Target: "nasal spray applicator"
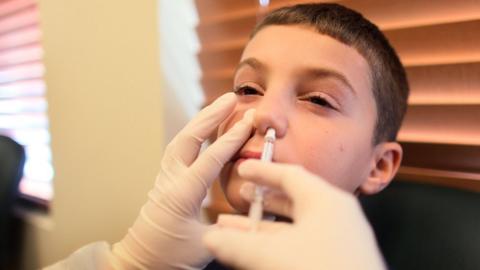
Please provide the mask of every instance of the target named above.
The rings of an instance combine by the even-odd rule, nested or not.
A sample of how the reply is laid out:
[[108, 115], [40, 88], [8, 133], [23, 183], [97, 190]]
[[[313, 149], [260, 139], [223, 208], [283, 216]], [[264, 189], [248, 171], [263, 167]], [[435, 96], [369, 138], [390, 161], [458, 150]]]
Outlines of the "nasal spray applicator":
[[[252, 221], [253, 225], [251, 229], [252, 231], [256, 231], [259, 223], [262, 218], [263, 212], [263, 205], [264, 187], [257, 185], [255, 188], [255, 192], [254, 199], [250, 206], [249, 213], [249, 217]], [[264, 143], [263, 150], [261, 156], [261, 161], [266, 162], [272, 162], [274, 144], [276, 137], [274, 128], [268, 128], [266, 134], [264, 138]]]

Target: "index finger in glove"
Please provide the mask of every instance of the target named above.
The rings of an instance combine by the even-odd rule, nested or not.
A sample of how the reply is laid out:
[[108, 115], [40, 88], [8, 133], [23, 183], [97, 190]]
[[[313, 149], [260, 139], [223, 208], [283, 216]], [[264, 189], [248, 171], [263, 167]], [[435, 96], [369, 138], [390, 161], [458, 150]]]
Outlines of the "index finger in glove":
[[204, 181], [208, 188], [213, 181], [219, 174], [221, 169], [240, 148], [250, 136], [253, 125], [253, 117], [255, 110], [251, 109], [244, 113], [243, 119], [235, 124], [235, 125], [219, 138], [203, 152], [197, 160], [192, 164], [191, 168], [195, 173], [198, 176]]
[[211, 104], [199, 112], [196, 117], [187, 124], [177, 135], [172, 141], [172, 143], [169, 147], [169, 154], [174, 156], [182, 161], [186, 166], [190, 166], [193, 161], [197, 158], [202, 143], [207, 139], [223, 120], [227, 118], [234, 108], [236, 103], [236, 98], [235, 94], [230, 92], [230, 93], [225, 94], [216, 100]]

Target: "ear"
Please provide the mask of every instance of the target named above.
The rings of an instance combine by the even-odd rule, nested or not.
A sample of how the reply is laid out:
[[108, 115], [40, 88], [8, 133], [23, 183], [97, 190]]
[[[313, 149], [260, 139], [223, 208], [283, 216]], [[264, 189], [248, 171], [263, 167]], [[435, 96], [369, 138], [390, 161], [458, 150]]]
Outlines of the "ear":
[[374, 194], [384, 189], [391, 181], [397, 172], [399, 168], [402, 159], [403, 153], [402, 147], [399, 143], [395, 142], [383, 142], [376, 145], [373, 154], [373, 159], [372, 161], [369, 175], [367, 179], [360, 187], [360, 192], [364, 194]]

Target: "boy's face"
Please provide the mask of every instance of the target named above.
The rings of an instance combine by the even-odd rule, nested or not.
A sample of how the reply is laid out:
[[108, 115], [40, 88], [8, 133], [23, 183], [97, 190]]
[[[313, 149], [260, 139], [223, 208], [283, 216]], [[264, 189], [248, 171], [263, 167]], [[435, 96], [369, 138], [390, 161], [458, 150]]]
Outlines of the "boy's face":
[[221, 180], [228, 201], [240, 212], [247, 212], [249, 204], [240, 197], [239, 192], [241, 186], [246, 180], [239, 177], [237, 170], [239, 163], [246, 158], [260, 158], [266, 129], [270, 126], [276, 130], [277, 138], [274, 147], [273, 162], [297, 164], [318, 175], [334, 185], [349, 192], [354, 192], [365, 182], [375, 166], [374, 147], [372, 143], [376, 117], [376, 104], [371, 90], [370, 69], [365, 59], [354, 49], [326, 35], [322, 35], [307, 27], [295, 25], [296, 26], [269, 26], [259, 31], [246, 47], [235, 74], [234, 85], [238, 98], [238, 103], [233, 113], [219, 126], [219, 135], [224, 133], [242, 118], [244, 112], [252, 107], [256, 109], [254, 124], [256, 131], [238, 153], [222, 171]]

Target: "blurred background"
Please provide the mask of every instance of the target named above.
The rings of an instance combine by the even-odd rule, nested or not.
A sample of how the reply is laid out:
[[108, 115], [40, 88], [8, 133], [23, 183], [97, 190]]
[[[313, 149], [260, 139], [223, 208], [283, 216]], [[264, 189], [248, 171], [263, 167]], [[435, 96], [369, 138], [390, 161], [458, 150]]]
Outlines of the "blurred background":
[[[198, 110], [232, 87], [232, 75], [250, 31], [264, 12], [286, 5], [312, 1], [262, 0], [168, 0], [132, 1], [0, 0], [0, 134], [12, 139], [22, 146], [0, 147], [1, 164], [13, 164], [11, 173], [2, 167], [0, 171], [1, 181], [0, 259], [5, 269], [35, 269], [62, 259], [83, 245], [102, 239], [111, 243], [120, 240], [134, 220], [154, 181], [165, 145]], [[399, 136], [406, 153], [397, 181], [421, 183], [473, 192], [480, 190], [480, 0], [452, 0], [419, 1], [347, 0], [338, 2], [359, 11], [381, 28], [397, 51], [407, 71], [411, 87], [408, 112]], [[212, 221], [219, 212], [231, 211], [216, 184], [206, 205], [206, 212]]]

